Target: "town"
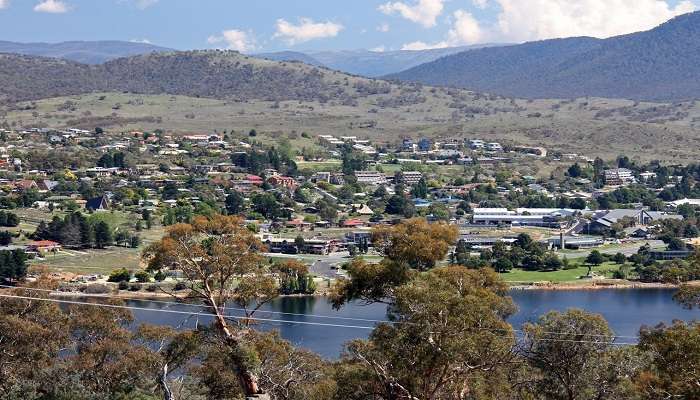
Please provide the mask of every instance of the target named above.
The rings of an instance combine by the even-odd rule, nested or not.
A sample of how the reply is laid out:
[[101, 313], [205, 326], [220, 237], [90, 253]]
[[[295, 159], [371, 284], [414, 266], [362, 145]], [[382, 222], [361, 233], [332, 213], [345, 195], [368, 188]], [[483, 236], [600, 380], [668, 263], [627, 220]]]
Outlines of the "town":
[[[257, 131], [178, 134], [165, 132], [108, 132], [99, 127], [92, 130], [31, 128], [23, 130], [3, 129], [0, 134], [1, 205], [5, 211], [2, 254], [22, 253], [30, 265], [42, 266], [72, 282], [106, 282], [114, 274], [127, 277], [123, 288], [155, 290], [138, 253], [163, 234], [163, 228], [178, 223], [190, 223], [196, 215], [240, 215], [266, 246], [270, 260], [303, 259], [317, 288], [330, 288], [333, 280], [346, 278], [346, 268], [351, 258], [382, 259], [372, 242], [371, 228], [395, 224], [407, 218], [419, 217], [456, 226], [461, 236], [449, 259], [467, 266], [494, 266], [511, 285], [545, 285], [563, 283], [609, 285], [630, 282], [679, 283], [696, 278], [690, 270], [676, 271], [699, 243], [699, 165], [638, 164], [624, 155], [609, 162], [576, 154], [562, 154], [544, 149], [489, 142], [463, 134], [438, 140], [405, 136], [397, 142], [374, 143], [361, 137], [291, 133], [273, 145], [259, 141]], [[539, 244], [538, 251], [506, 259], [494, 249], [511, 249], [524, 238]], [[4, 270], [24, 273], [26, 268], [14, 269], [7, 265]], [[175, 285], [176, 274], [167, 279]]]

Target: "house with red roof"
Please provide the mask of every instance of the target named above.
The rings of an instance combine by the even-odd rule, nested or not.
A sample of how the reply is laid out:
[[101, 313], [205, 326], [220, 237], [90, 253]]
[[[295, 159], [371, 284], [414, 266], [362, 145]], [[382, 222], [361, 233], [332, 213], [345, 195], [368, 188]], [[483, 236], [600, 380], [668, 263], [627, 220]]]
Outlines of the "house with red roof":
[[295, 190], [297, 186], [297, 182], [294, 178], [278, 175], [274, 175], [267, 180], [272, 186], [277, 187], [282, 187], [286, 188], [290, 190]]
[[42, 253], [49, 252], [55, 252], [61, 250], [61, 245], [56, 242], [48, 240], [43, 240], [39, 241], [35, 241], [30, 243], [26, 246], [27, 251]]
[[347, 219], [349, 220], [342, 221], [340, 225], [341, 227], [346, 228], [357, 228], [364, 227], [368, 224], [364, 221], [359, 219]]

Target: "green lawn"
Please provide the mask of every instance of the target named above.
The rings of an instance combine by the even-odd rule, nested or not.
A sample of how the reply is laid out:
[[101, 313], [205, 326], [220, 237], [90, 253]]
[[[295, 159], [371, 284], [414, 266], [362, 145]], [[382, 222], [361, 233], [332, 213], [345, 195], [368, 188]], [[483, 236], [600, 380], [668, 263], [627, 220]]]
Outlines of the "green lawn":
[[[506, 282], [513, 283], [549, 282], [557, 283], [572, 282], [578, 282], [580, 277], [587, 275], [588, 268], [582, 265], [574, 269], [554, 271], [550, 272], [528, 271], [520, 269], [515, 269], [507, 273], [500, 274]], [[612, 272], [618, 269], [619, 265], [612, 263], [606, 263], [598, 267], [594, 267], [593, 271], [608, 278], [612, 277]]]

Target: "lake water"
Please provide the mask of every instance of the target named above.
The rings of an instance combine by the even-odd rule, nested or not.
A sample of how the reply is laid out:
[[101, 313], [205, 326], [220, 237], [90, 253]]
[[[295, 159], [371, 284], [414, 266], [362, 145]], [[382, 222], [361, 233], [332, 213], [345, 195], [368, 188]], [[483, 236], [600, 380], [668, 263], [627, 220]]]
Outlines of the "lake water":
[[[541, 315], [550, 310], [564, 311], [570, 308], [577, 308], [603, 315], [617, 335], [636, 336], [642, 325], [652, 326], [662, 322], [669, 323], [676, 319], [688, 321], [700, 318], [700, 311], [685, 310], [672, 301], [674, 291], [667, 289], [610, 289], [606, 290], [549, 291], [545, 290], [515, 290], [510, 293], [520, 310], [508, 320], [516, 328], [529, 321], [534, 321]], [[328, 358], [337, 358], [342, 350], [343, 344], [350, 340], [367, 337], [376, 320], [386, 320], [386, 306], [381, 304], [365, 305], [353, 302], [336, 312], [323, 297], [289, 297], [278, 299], [265, 307], [256, 317], [289, 322], [266, 322], [259, 326], [263, 329], [278, 329], [281, 336], [299, 346], [310, 349]], [[137, 323], [143, 322], [193, 328], [198, 323], [209, 323], [209, 317], [157, 312], [163, 309], [197, 312], [199, 308], [183, 305], [170, 305], [147, 301], [136, 300], [128, 302], [130, 306], [146, 308], [151, 311], [137, 310], [133, 312]], [[241, 315], [234, 310], [230, 310], [229, 315]]]

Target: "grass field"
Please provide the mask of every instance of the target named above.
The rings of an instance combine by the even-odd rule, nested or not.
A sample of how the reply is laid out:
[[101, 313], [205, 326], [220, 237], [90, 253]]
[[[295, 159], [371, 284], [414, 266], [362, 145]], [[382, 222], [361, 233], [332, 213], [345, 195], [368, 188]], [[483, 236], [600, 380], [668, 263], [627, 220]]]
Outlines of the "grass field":
[[[118, 131], [163, 129], [174, 133], [234, 131], [243, 138], [253, 128], [258, 131], [257, 140], [270, 145], [286, 137], [296, 148], [317, 146], [316, 135], [356, 136], [382, 143], [398, 143], [401, 136], [443, 138], [481, 138], [485, 140], [546, 147], [550, 149], [612, 159], [623, 152], [641, 160], [661, 159], [678, 162], [697, 160], [695, 150], [700, 144], [700, 131], [693, 120], [700, 117], [700, 103], [689, 104], [687, 117], [677, 121], [667, 121], [662, 118], [653, 122], [639, 122], [633, 118], [654, 104], [611, 99], [543, 100], [526, 100], [469, 96], [458, 101], [443, 91], [425, 87], [422, 91], [424, 103], [381, 107], [373, 96], [357, 98], [357, 105], [343, 105], [333, 101], [324, 103], [291, 101], [276, 102], [255, 100], [243, 102], [164, 95], [142, 95], [123, 93], [99, 93], [48, 99], [35, 102], [36, 108], [13, 108], [7, 110], [6, 121], [21, 126], [45, 126], [61, 128], [72, 126], [94, 129], [97, 124], [108, 129]], [[622, 107], [632, 110], [628, 116], [613, 115], [600, 118], [599, 111], [618, 109]], [[454, 108], [454, 102], [484, 111], [475, 113], [464, 113]], [[75, 105], [69, 111], [61, 106], [68, 100]], [[92, 118], [84, 124], [80, 122], [88, 111]], [[309, 139], [301, 138], [303, 131], [310, 135]]]
[[[502, 273], [501, 276], [506, 282], [513, 283], [551, 282], [556, 283], [576, 282], [580, 281], [580, 277], [586, 275], [588, 271], [588, 267], [581, 265], [575, 269], [547, 272], [531, 271], [527, 271], [520, 269], [515, 269], [507, 273]], [[598, 267], [593, 267], [593, 272], [597, 273], [599, 276], [612, 277], [612, 273], [618, 269], [619, 265], [612, 263], [606, 263]]]

